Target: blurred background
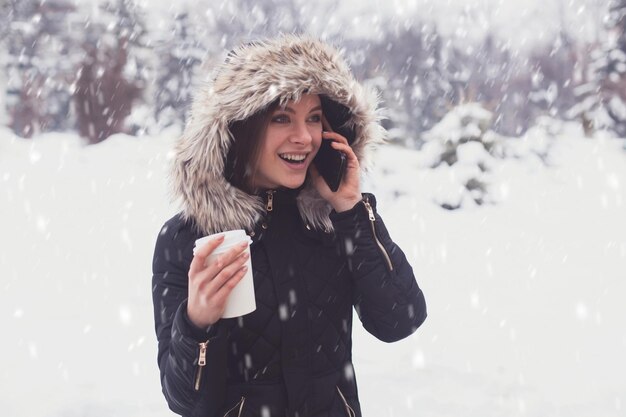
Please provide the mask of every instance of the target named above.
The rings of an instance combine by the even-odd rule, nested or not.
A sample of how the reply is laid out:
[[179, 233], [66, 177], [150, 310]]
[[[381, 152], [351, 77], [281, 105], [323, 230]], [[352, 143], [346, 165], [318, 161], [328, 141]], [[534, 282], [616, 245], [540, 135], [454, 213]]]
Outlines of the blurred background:
[[156, 132], [170, 125], [183, 126], [194, 87], [229, 50], [241, 42], [285, 32], [306, 32], [341, 46], [359, 79], [379, 89], [390, 119], [385, 122], [395, 140], [419, 149], [421, 133], [433, 127], [453, 107], [474, 101], [495, 115], [488, 126], [500, 134], [518, 136], [524, 133], [540, 115], [579, 122], [590, 137], [599, 129], [608, 129], [622, 136], [626, 136], [626, 39], [625, 2], [620, 0], [553, 0], [549, 1], [455, 0], [354, 1], [242, 0], [208, 2], [147, 0], [3, 0], [0, 4], [0, 55], [2, 84], [0, 122], [23, 138], [51, 131], [76, 131], [90, 143], [100, 142], [112, 134], [122, 132], [137, 135]]
[[180, 208], [168, 196], [167, 181], [172, 149], [185, 124], [194, 91], [236, 44], [284, 32], [310, 33], [340, 47], [359, 80], [380, 92], [390, 143], [374, 152], [362, 189], [376, 193], [381, 214], [394, 239], [407, 255], [427, 300], [429, 318], [415, 334], [395, 344], [383, 344], [364, 331], [355, 315], [353, 357], [365, 417], [421, 416], [444, 417], [623, 417], [626, 413], [626, 219], [626, 0], [397, 0], [373, 1], [235, 0], [229, 1], [101, 0], [0, 0], [0, 329], [0, 415], [10, 417], [109, 417], [172, 416], [162, 395], [157, 367], [150, 280], [153, 245], [162, 224]]

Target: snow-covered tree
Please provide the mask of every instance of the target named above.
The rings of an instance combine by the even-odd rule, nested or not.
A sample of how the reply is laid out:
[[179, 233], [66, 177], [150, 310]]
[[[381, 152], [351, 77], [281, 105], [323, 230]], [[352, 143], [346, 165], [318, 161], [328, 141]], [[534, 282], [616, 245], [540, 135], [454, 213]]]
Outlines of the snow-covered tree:
[[194, 31], [188, 13], [184, 12], [176, 15], [169, 38], [162, 41], [156, 46], [160, 59], [160, 63], [157, 75], [157, 81], [155, 111], [155, 118], [160, 126], [168, 126], [175, 123], [184, 124], [186, 120], [186, 112], [192, 97], [192, 85], [194, 70], [201, 63], [206, 52], [194, 35]]
[[626, 0], [612, 0], [609, 6], [609, 12], [605, 21], [607, 36], [598, 45], [594, 45], [591, 51], [591, 57], [585, 77], [585, 81], [577, 90], [579, 103], [570, 110], [570, 114], [580, 116], [589, 126], [588, 131], [599, 129], [609, 129], [621, 136], [626, 136]]
[[[7, 64], [10, 60], [9, 51], [9, 45], [7, 41], [9, 37], [11, 20], [12, 22], [13, 8], [10, 1], [0, 1], [0, 63], [4, 63], [0, 68], [0, 86], [8, 86], [8, 68]], [[7, 102], [8, 93], [7, 88], [0, 88], [0, 125], [9, 125]]]
[[366, 51], [367, 57], [362, 64], [363, 77], [375, 80], [386, 80], [379, 88], [389, 115], [390, 122], [385, 126], [390, 130], [393, 139], [411, 146], [420, 146], [415, 141], [419, 133], [432, 127], [446, 112], [449, 107], [457, 100], [456, 91], [450, 80], [452, 76], [448, 60], [448, 55], [444, 49], [443, 40], [436, 27], [417, 22], [409, 25], [398, 23], [392, 26], [392, 30], [387, 31], [380, 41], [357, 44], [351, 44], [351, 49]]
[[442, 173], [441, 189], [435, 199], [441, 207], [451, 210], [459, 208], [469, 203], [481, 205], [492, 201], [489, 194], [490, 172], [494, 156], [499, 154], [500, 136], [490, 130], [493, 119], [493, 114], [478, 103], [469, 103], [455, 107], [438, 123], [431, 129], [422, 135], [425, 142], [421, 149], [422, 159], [427, 166], [437, 170]]
[[134, 101], [140, 98], [142, 90], [145, 86], [146, 74], [144, 70], [144, 62], [138, 52], [143, 46], [142, 37], [145, 32], [141, 18], [134, 4], [129, 0], [118, 0], [114, 3], [108, 2], [101, 5], [101, 12], [96, 16], [92, 16], [85, 29], [82, 47], [85, 55], [79, 67], [74, 96], [75, 107], [78, 118], [78, 132], [92, 143], [97, 143], [116, 133], [128, 131], [124, 121], [131, 112]]
[[[518, 135], [528, 126], [530, 119], [530, 111], [526, 105], [529, 86], [528, 66], [520, 57], [518, 51], [513, 51], [506, 41], [498, 38], [495, 34], [489, 32], [475, 45], [466, 43], [462, 51], [463, 66], [467, 66], [468, 78], [465, 84], [457, 84], [463, 87], [461, 98], [462, 102], [480, 102], [486, 108], [494, 113], [493, 128], [497, 132], [510, 135]], [[460, 55], [461, 45], [456, 45], [457, 55]]]
[[532, 119], [544, 115], [552, 117], [564, 117], [567, 111], [576, 103], [575, 86], [577, 69], [580, 64], [574, 40], [562, 29], [551, 43], [536, 49], [531, 55], [532, 87], [529, 96], [528, 106], [532, 108]]
[[614, 122], [614, 127], [617, 133], [622, 136], [626, 136], [626, 0], [613, 0], [611, 3], [608, 24], [610, 36], [606, 58], [606, 65], [600, 68], [600, 73], [604, 76], [603, 81], [603, 89], [605, 93], [603, 97], [606, 103], [609, 115]]
[[308, 4], [299, 0], [233, 0], [226, 2], [211, 2], [199, 3], [195, 6], [202, 16], [206, 16], [206, 23], [209, 27], [212, 34], [219, 34], [219, 46], [228, 50], [243, 42], [269, 36], [274, 36], [280, 33], [300, 33], [306, 30], [310, 16], [306, 14]]
[[3, 4], [3, 8], [8, 14], [7, 23], [3, 33], [7, 50], [6, 73], [7, 82], [6, 101], [9, 118], [9, 126], [19, 135], [29, 137], [40, 131], [67, 129], [71, 124], [70, 110], [71, 92], [68, 80], [72, 77], [72, 56], [68, 54], [71, 43], [70, 33], [67, 29], [75, 20], [76, 16], [73, 12], [75, 7], [70, 0], [26, 0], [22, 1], [10, 0]]

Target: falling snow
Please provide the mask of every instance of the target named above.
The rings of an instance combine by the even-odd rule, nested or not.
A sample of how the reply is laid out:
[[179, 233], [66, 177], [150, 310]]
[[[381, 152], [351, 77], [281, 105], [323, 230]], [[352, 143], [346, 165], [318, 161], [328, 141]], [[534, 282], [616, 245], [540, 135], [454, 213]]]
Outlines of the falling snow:
[[125, 326], [127, 326], [131, 324], [132, 318], [132, 314], [130, 308], [126, 306], [121, 306], [119, 309], [119, 319], [121, 323]]
[[[610, 114], [626, 118], [625, 102], [612, 96], [602, 107], [594, 95], [597, 85], [590, 82], [568, 90], [574, 77], [559, 84], [538, 70], [527, 81], [533, 85], [528, 98], [506, 93], [488, 107], [472, 104], [451, 110], [443, 99], [472, 76], [484, 74], [488, 85], [500, 75], [514, 78], [524, 53], [534, 45], [551, 42], [566, 24], [566, 34], [596, 43], [604, 1], [541, 2], [396, 0], [388, 2], [347, 2], [334, 6], [329, 16], [326, 2], [301, 3], [298, 18], [310, 24], [311, 32], [324, 38], [360, 39], [369, 49], [347, 47], [345, 52], [356, 68], [364, 69], [378, 53], [389, 53], [381, 59], [400, 57], [400, 72], [391, 77], [376, 76], [367, 81], [384, 96], [390, 121], [405, 115], [411, 128], [391, 127], [390, 136], [399, 143], [423, 145], [420, 151], [390, 146], [378, 150], [363, 189], [376, 193], [379, 209], [395, 241], [403, 248], [426, 295], [430, 317], [415, 335], [393, 345], [379, 342], [366, 332], [354, 316], [353, 367], [345, 366], [345, 378], [357, 378], [365, 416], [521, 416], [616, 417], [624, 415], [626, 361], [622, 360], [626, 342], [625, 323], [626, 221], [626, 143], [601, 130], [591, 137], [578, 124], [557, 120], [559, 94], [570, 90], [580, 102], [566, 112], [573, 121], [588, 112], [598, 127], [610, 127]], [[13, 417], [121, 416], [171, 416], [162, 397], [157, 367], [150, 282], [153, 244], [163, 222], [177, 211], [168, 198], [166, 172], [174, 154], [172, 147], [192, 91], [190, 81], [210, 46], [209, 66], [241, 38], [230, 33], [209, 34], [202, 26], [241, 25], [230, 29], [252, 36], [268, 26], [282, 31], [290, 25], [286, 13], [269, 14], [262, 1], [244, 14], [230, 2], [217, 2], [186, 18], [184, 11], [200, 7], [191, 2], [138, 1], [158, 35], [145, 41], [173, 63], [174, 71], [156, 71], [151, 58], [139, 51], [130, 56], [125, 76], [140, 78], [163, 111], [156, 116], [147, 105], [136, 106], [126, 121], [138, 138], [119, 134], [88, 148], [73, 134], [55, 133], [75, 126], [74, 108], [43, 134], [27, 125], [22, 133], [36, 135], [32, 141], [16, 138], [9, 129], [0, 128], [1, 286], [3, 353], [0, 365], [0, 410]], [[13, 64], [13, 74], [0, 80], [17, 92], [27, 66], [37, 63], [47, 73], [65, 64], [77, 64], [85, 54], [67, 54], [42, 37], [36, 42], [52, 53], [37, 61], [20, 51], [12, 62], [0, 47], [1, 58]], [[493, 48], [507, 59], [475, 68], [461, 68], [438, 78], [455, 60], [442, 61], [431, 52], [434, 43], [444, 41], [443, 52], [482, 57], [479, 41], [492, 31], [501, 37]], [[81, 73], [70, 65], [65, 73], [46, 76], [30, 93], [52, 109], [78, 90]], [[92, 20], [72, 13], [66, 22], [75, 34], [91, 33], [104, 23], [100, 47], [115, 40], [114, 33], [132, 33], [95, 12]], [[508, 136], [494, 128], [506, 124], [505, 111], [521, 117], [528, 107], [544, 105], [543, 115], [528, 127], [510, 126]], [[384, 38], [390, 29], [425, 44], [423, 63]], [[617, 63], [608, 78], [617, 81], [625, 69], [623, 56], [615, 49], [588, 58], [602, 67], [609, 58]], [[39, 12], [19, 29], [27, 36], [34, 35], [45, 18]], [[294, 291], [278, 311], [281, 320], [288, 320], [298, 296]], [[184, 45], [172, 46], [169, 39], [180, 38], [186, 25], [192, 28]], [[98, 11], [96, 1], [75, 1], [84, 11]], [[566, 39], [558, 38], [549, 57], [557, 59]], [[9, 124], [10, 116], [0, 108], [0, 125]], [[67, 91], [59, 91], [55, 85], [65, 76]], [[448, 113], [427, 114], [428, 104]], [[354, 241], [343, 242], [348, 253], [354, 249]], [[177, 16], [177, 27], [163, 16]], [[577, 68], [573, 76], [591, 77]], [[111, 122], [111, 106], [102, 110]], [[251, 357], [246, 354], [244, 366], [251, 367]], [[106, 75], [99, 66], [93, 74]], [[398, 108], [415, 110], [404, 115]], [[437, 24], [417, 24], [428, 19]], [[416, 132], [430, 132], [419, 139]]]
[[[561, 126], [552, 137], [546, 128], [531, 130], [544, 138], [508, 144], [512, 156], [492, 159], [493, 188], [506, 183], [507, 196], [488, 206], [446, 211], [436, 204], [438, 173], [422, 163], [422, 153], [388, 146], [377, 151], [375, 169], [367, 176], [364, 188], [377, 194], [379, 209], [395, 241], [405, 250], [428, 300], [429, 318], [414, 336], [395, 344], [378, 343], [355, 322], [353, 355], [363, 406], [371, 415], [388, 415], [391, 402], [394, 415], [413, 415], [418, 409], [439, 415], [462, 415], [476, 397], [497, 415], [517, 414], [521, 403], [526, 415], [541, 416], [560, 407], [576, 410], [576, 404], [586, 404], [608, 416], [618, 416], [625, 400], [621, 376], [626, 370], [620, 359], [626, 340], [622, 319], [626, 312], [621, 296], [626, 290], [621, 274], [626, 268], [626, 225], [624, 221], [626, 158], [618, 139], [585, 140], [579, 130]], [[105, 392], [117, 416], [138, 416], [146, 413], [128, 404], [134, 389], [139, 389], [146, 405], [158, 415], [168, 415], [161, 396], [155, 357], [156, 347], [152, 329], [150, 269], [153, 244], [164, 221], [175, 212], [165, 189], [169, 151], [177, 135], [167, 134], [138, 140], [122, 137], [85, 149], [74, 135], [42, 136], [33, 142], [17, 139], [5, 132], [0, 154], [0, 167], [11, 174], [5, 177], [0, 204], [8, 209], [0, 228], [13, 238], [11, 246], [3, 246], [0, 268], [9, 272], [0, 305], [10, 306], [3, 323], [14, 336], [5, 345], [4, 381], [2, 405], [10, 409], [28, 394], [16, 382], [38, 369], [39, 377], [30, 383], [28, 392], [45, 392], [40, 403], [58, 415], [65, 415], [62, 404], [98, 404], [98, 393]], [[278, 312], [285, 321], [297, 299], [294, 291]], [[77, 398], [59, 386], [94, 386], [93, 394], [82, 390]], [[36, 166], [23, 157], [32, 153], [32, 148], [43, 155]], [[65, 148], [65, 162], [59, 170], [54, 154]], [[11, 416], [39, 415], [27, 406]], [[551, 160], [550, 166], [538, 161], [538, 151]], [[152, 177], [137, 175], [143, 169], [152, 169]], [[56, 198], [41, 198], [49, 193], [53, 182]], [[353, 377], [352, 367], [345, 368], [346, 377]], [[393, 192], [401, 186], [403, 194]]]

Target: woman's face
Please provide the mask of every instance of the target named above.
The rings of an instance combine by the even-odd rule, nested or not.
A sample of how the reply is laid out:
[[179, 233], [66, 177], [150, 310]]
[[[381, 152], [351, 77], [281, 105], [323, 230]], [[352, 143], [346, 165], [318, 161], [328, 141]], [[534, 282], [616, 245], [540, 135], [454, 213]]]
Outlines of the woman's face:
[[282, 186], [293, 189], [303, 185], [309, 167], [320, 146], [322, 138], [322, 110], [319, 95], [304, 94], [298, 102], [288, 101], [284, 108], [279, 107], [269, 115], [270, 119], [265, 134], [262, 138], [261, 148], [253, 185], [254, 188], [277, 188]]

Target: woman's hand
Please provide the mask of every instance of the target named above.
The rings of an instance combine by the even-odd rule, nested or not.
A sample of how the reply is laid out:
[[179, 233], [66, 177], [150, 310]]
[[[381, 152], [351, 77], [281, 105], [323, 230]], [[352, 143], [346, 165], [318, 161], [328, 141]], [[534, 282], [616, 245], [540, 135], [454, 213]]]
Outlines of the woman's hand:
[[210, 254], [223, 242], [223, 235], [210, 241], [198, 249], [190, 265], [189, 276], [187, 314], [192, 323], [200, 328], [205, 328], [217, 322], [223, 314], [226, 301], [232, 290], [244, 276], [247, 270], [246, 263], [250, 253], [245, 250], [249, 242], [244, 242], [225, 252], [212, 261], [207, 266], [205, 263]]
[[314, 186], [322, 197], [329, 202], [336, 212], [342, 212], [350, 209], [359, 202], [362, 198], [360, 190], [360, 168], [358, 160], [354, 152], [348, 143], [347, 139], [338, 133], [323, 131], [322, 140], [332, 140], [331, 146], [335, 149], [344, 153], [347, 157], [345, 173], [339, 186], [336, 192], [332, 191], [318, 171], [314, 164], [311, 165], [310, 171]]

